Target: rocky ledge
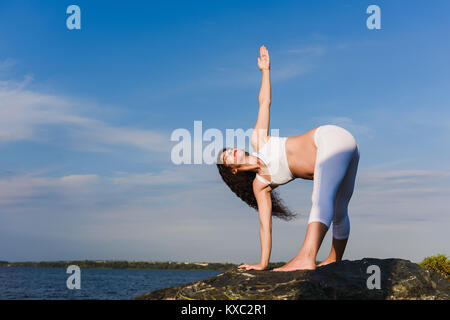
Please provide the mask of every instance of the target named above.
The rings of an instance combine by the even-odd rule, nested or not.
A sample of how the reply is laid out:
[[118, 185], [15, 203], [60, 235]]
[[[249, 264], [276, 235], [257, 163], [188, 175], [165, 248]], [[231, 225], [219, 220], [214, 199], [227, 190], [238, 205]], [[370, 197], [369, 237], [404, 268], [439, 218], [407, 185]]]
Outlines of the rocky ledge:
[[303, 270], [289, 272], [257, 271], [243, 271], [235, 268], [224, 272], [216, 276], [187, 284], [149, 292], [135, 298], [139, 300], [249, 300], [280, 300], [333, 299], [395, 299], [448, 300], [450, 296], [450, 288], [449, 281], [433, 270], [423, 269], [419, 265], [403, 259], [385, 259], [365, 258], [361, 260], [351, 261], [346, 260], [320, 267], [313, 271]]

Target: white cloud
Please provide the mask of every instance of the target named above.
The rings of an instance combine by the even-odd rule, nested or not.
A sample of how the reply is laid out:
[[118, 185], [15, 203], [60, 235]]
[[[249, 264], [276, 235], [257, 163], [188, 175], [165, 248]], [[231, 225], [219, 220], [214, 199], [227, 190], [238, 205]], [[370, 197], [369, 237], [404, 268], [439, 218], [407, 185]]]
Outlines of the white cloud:
[[70, 175], [61, 177], [60, 180], [63, 184], [70, 185], [76, 185], [80, 186], [97, 182], [99, 180], [99, 176], [95, 174], [86, 174], [82, 175]]
[[36, 141], [44, 141], [51, 138], [41, 134], [42, 130], [54, 126], [60, 126], [71, 141], [69, 147], [91, 149], [89, 150], [101, 149], [105, 150], [111, 146], [130, 146], [149, 151], [166, 152], [170, 150], [170, 143], [169, 134], [152, 130], [141, 129], [113, 126], [99, 120], [83, 116], [76, 112], [77, 107], [81, 102], [59, 95], [42, 93], [35, 90], [27, 89], [32, 79], [28, 77], [23, 81], [18, 83], [13, 81], [4, 81], [0, 83], [0, 143], [5, 143], [23, 140]]
[[434, 182], [445, 178], [450, 177], [450, 171], [440, 170], [395, 170], [379, 171], [367, 170], [358, 173], [359, 183], [364, 186], [378, 186], [382, 188], [390, 187], [401, 184], [407, 184], [411, 187], [411, 184], [424, 184], [428, 182]]
[[307, 73], [312, 69], [312, 66], [303, 62], [297, 61], [299, 62], [282, 63], [276, 68], [271, 71], [271, 79], [275, 82], [282, 81], [298, 77]]
[[211, 184], [219, 185], [220, 177], [214, 165], [208, 166], [185, 165], [183, 166], [176, 166], [156, 172], [131, 173], [125, 172], [118, 172], [112, 176], [100, 176], [96, 174], [74, 174], [58, 177], [46, 176], [41, 172], [34, 172], [26, 174], [11, 175], [0, 179], [0, 204], [17, 204], [29, 202], [39, 197], [49, 196], [54, 199], [63, 198], [67, 200], [76, 202], [78, 196], [89, 197], [94, 201], [100, 197], [104, 197], [105, 202], [108, 198], [117, 199], [118, 195], [128, 192], [135, 193], [136, 197], [131, 196], [130, 202], [137, 201], [139, 197], [147, 198], [145, 193], [149, 193], [148, 189], [138, 189], [142, 187], [153, 187], [157, 189], [165, 187], [173, 187], [180, 189], [175, 193], [170, 190], [162, 191], [158, 190], [158, 198], [165, 192], [168, 199], [176, 200], [181, 194], [193, 193], [193, 189], [198, 190], [211, 188]]
[[308, 54], [321, 55], [326, 51], [326, 47], [321, 45], [309, 45], [298, 48], [295, 48], [286, 50], [287, 53], [300, 54]]
[[165, 169], [159, 172], [131, 173], [122, 172], [115, 175], [117, 176], [109, 177], [108, 179], [111, 183], [123, 185], [155, 185], [159, 186], [166, 185], [170, 185], [179, 186], [184, 184], [197, 183], [205, 183], [217, 181], [219, 176], [214, 165], [204, 165], [200, 166], [196, 165], [187, 165], [175, 166]]
[[9, 204], [19, 205], [22, 203], [30, 203], [40, 197], [45, 197], [50, 196], [54, 198], [62, 197], [65, 192], [66, 196], [75, 198], [80, 194], [92, 191], [92, 189], [87, 190], [93, 183], [98, 182], [99, 178], [96, 174], [86, 175], [71, 175], [59, 177], [55, 177], [43, 176], [38, 173], [30, 173], [18, 175], [10, 176], [6, 178], [0, 179], [0, 204], [4, 205]]
[[17, 60], [10, 58], [6, 58], [5, 60], [1, 61], [0, 62], [0, 74], [4, 73], [8, 71], [17, 64]]
[[352, 119], [348, 117], [344, 116], [330, 116], [328, 117], [313, 117], [312, 119], [318, 123], [325, 124], [332, 124], [340, 126], [348, 130], [352, 133], [356, 135], [360, 135], [367, 136], [370, 138], [374, 138], [376, 132], [372, 128], [367, 125], [357, 123]]

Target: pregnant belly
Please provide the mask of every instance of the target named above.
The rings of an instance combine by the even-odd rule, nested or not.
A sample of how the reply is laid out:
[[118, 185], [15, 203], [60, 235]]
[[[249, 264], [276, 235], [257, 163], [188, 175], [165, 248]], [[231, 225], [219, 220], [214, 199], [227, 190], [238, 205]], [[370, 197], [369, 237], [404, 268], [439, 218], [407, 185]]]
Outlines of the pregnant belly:
[[314, 176], [314, 169], [316, 160], [317, 148], [314, 142], [314, 133], [316, 129], [312, 129], [304, 134], [297, 136], [289, 137], [286, 141], [286, 152], [289, 168], [295, 177], [309, 180], [313, 180]]

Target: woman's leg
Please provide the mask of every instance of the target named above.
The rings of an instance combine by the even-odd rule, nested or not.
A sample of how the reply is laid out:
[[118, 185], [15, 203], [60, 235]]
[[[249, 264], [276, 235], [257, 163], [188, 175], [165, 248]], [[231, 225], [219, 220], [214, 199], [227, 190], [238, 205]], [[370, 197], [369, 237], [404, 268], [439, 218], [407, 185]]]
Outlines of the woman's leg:
[[273, 271], [283, 271], [306, 270], [314, 270], [316, 267], [316, 256], [325, 235], [328, 229], [329, 228], [322, 223], [318, 222], [313, 222], [308, 224], [304, 242], [302, 247], [296, 257], [291, 260], [283, 266], [278, 268], [273, 269]]
[[334, 205], [333, 232], [332, 247], [328, 257], [317, 266], [320, 266], [342, 260], [343, 255], [345, 250], [350, 231], [350, 223], [348, 215], [348, 205], [353, 193], [357, 170], [360, 156], [359, 149], [359, 145], [357, 148], [350, 163], [345, 176], [337, 192]]
[[304, 242], [297, 256], [288, 263], [280, 268], [273, 269], [275, 271], [289, 271], [303, 269], [315, 269], [315, 260], [322, 241], [333, 219], [334, 213], [334, 202], [337, 191], [346, 173], [355, 150], [357, 147], [354, 137], [347, 131], [340, 127], [331, 125], [322, 126], [320, 133], [317, 137], [317, 152], [314, 176], [314, 182], [312, 198], [312, 206], [308, 223], [308, 226]]

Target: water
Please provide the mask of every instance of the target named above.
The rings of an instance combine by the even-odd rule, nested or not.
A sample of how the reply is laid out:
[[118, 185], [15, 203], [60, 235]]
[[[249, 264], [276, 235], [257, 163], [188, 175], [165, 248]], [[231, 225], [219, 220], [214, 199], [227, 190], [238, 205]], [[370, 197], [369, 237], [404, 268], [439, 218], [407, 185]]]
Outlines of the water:
[[0, 299], [56, 299], [60, 300], [73, 299], [130, 299], [146, 292], [187, 283], [211, 277], [223, 272], [221, 271], [187, 270], [144, 270], [122, 269], [81, 269], [81, 289], [69, 290], [66, 285], [67, 278], [72, 274], [67, 274], [65, 268], [7, 267], [0, 267]]

